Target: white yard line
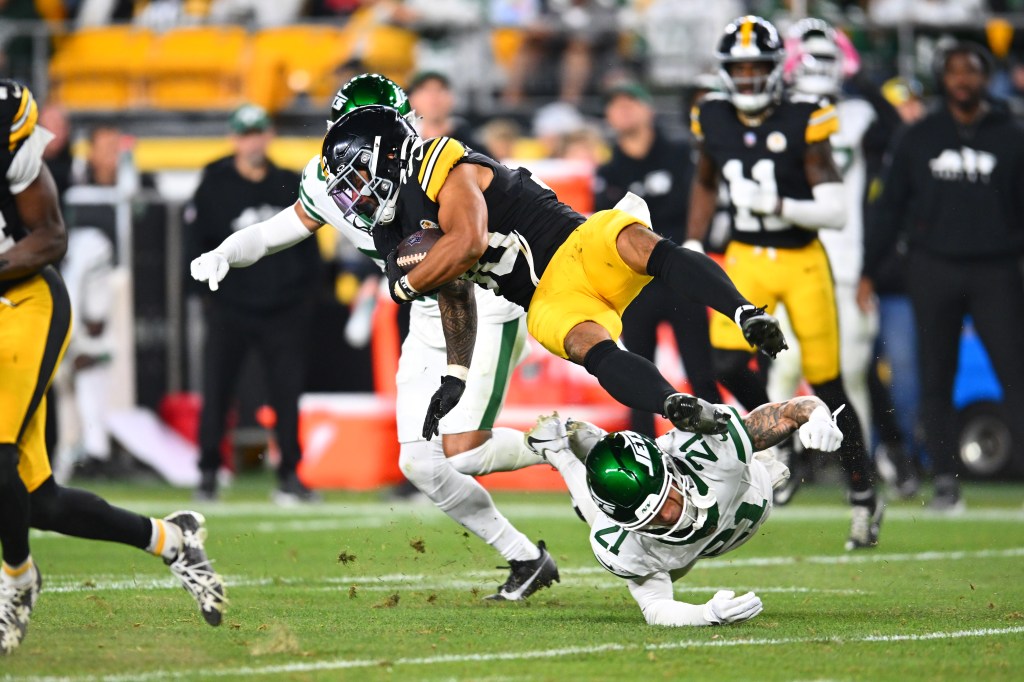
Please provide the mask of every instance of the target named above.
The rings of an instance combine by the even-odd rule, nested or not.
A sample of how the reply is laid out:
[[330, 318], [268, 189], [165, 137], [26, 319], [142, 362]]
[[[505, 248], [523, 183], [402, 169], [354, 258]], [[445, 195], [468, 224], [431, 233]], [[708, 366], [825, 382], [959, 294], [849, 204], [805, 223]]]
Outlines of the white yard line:
[[[467, 589], [494, 581], [501, 576], [495, 572], [466, 571], [459, 575], [447, 574], [404, 574], [360, 575], [315, 579], [273, 578], [254, 578], [242, 576], [226, 576], [228, 587], [259, 587], [276, 584], [321, 589], [335, 586], [339, 589], [354, 585], [376, 590], [385, 590], [411, 587], [418, 590], [435, 589]], [[836, 555], [753, 557], [733, 559], [704, 559], [695, 565], [694, 570], [795, 565], [800, 564], [831, 565], [877, 563], [924, 562], [975, 559], [1004, 559], [1024, 556], [1024, 547], [988, 550], [887, 554], [871, 552]], [[107, 590], [143, 590], [176, 589], [180, 586], [173, 578], [146, 578], [130, 579], [108, 575], [86, 576], [47, 576], [46, 592], [62, 593]], [[606, 579], [609, 586], [622, 583], [611, 577], [600, 566], [562, 567], [559, 572], [566, 577], [598, 576]], [[754, 591], [798, 591], [798, 588], [777, 588], [759, 587]], [[832, 592], [838, 594], [857, 594], [857, 591], [832, 591], [814, 588], [814, 592]], [[711, 589], [695, 585], [688, 589], [698, 590]]]
[[531, 660], [632, 651], [657, 651], [710, 648], [775, 646], [810, 643], [824, 643], [836, 645], [867, 643], [913, 642], [952, 639], [1007, 636], [1024, 633], [1024, 626], [1013, 627], [882, 635], [867, 635], [848, 637], [820, 637], [717, 639], [692, 639], [654, 644], [634, 644], [608, 643], [588, 646], [519, 651], [510, 651], [475, 654], [456, 654], [425, 657], [388, 659], [338, 659], [260, 666], [249, 666], [219, 669], [202, 669], [182, 671], [159, 670], [143, 673], [103, 676], [39, 677], [21, 678], [29, 682], [146, 682], [152, 680], [259, 675], [276, 675], [374, 667], [418, 666], [478, 662]]
[[[297, 519], [314, 517], [323, 521], [354, 517], [368, 520], [378, 518], [411, 517], [429, 521], [448, 517], [428, 503], [415, 504], [375, 502], [329, 503], [283, 508], [268, 502], [228, 502], [205, 504], [186, 501], [169, 503], [150, 500], [113, 499], [112, 503], [140, 513], [163, 515], [176, 508], [193, 508], [204, 513], [211, 520], [256, 517], [272, 520], [285, 518]], [[897, 506], [888, 509], [885, 520], [952, 523], [986, 521], [1024, 523], [1024, 509], [1013, 507], [969, 509], [959, 514], [947, 515], [933, 513], [922, 507]], [[576, 519], [566, 495], [565, 502], [534, 503], [512, 502], [499, 502], [499, 507], [506, 516], [515, 519], [529, 519], [534, 518], [558, 520]], [[771, 522], [845, 520], [849, 518], [849, 507], [838, 501], [833, 505], [795, 506], [773, 509]]]

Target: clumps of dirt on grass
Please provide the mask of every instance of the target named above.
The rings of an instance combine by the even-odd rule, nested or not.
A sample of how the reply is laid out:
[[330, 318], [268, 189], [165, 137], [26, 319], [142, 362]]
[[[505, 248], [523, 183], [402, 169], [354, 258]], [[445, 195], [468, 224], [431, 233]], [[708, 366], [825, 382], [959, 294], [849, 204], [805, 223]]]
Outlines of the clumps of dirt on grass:
[[288, 627], [282, 624], [275, 623], [268, 628], [266, 636], [253, 644], [249, 651], [252, 656], [261, 656], [275, 654], [298, 654], [300, 650], [298, 639]]
[[374, 605], [373, 608], [392, 608], [396, 607], [399, 603], [400, 599], [400, 595], [397, 593], [393, 593], [380, 603]]
[[350, 599], [355, 599], [358, 595], [357, 596], [358, 591], [356, 586], [354, 585], [349, 587], [348, 595]]
[[409, 544], [412, 549], [421, 554], [425, 552], [425, 541], [421, 538], [415, 538], [410, 540]]
[[342, 565], [347, 565], [355, 561], [357, 557], [353, 554], [351, 554], [346, 550], [342, 550], [337, 557], [337, 562]]

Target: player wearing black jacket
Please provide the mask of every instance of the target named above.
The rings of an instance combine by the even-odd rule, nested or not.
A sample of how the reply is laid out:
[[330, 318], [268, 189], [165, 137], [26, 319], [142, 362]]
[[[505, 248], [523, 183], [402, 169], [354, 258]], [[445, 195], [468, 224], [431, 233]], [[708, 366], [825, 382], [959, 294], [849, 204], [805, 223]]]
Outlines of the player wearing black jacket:
[[[864, 268], [867, 281], [878, 275], [883, 258], [899, 236], [901, 226], [908, 225], [909, 289], [918, 327], [922, 420], [927, 446], [934, 459], [936, 494], [931, 506], [938, 511], [956, 511], [963, 507], [955, 467], [957, 443], [952, 395], [963, 317], [970, 314], [1001, 381], [1008, 415], [1018, 415], [1024, 407], [1024, 355], [1019, 346], [1024, 334], [1024, 282], [1021, 271], [1024, 243], [1024, 130], [1001, 104], [984, 99], [989, 75], [988, 58], [983, 48], [966, 42], [946, 51], [940, 69], [946, 104], [906, 131], [893, 152], [873, 222], [868, 231]], [[1024, 444], [1024, 427], [1014, 418], [1015, 446], [1018, 452]]]
[[[275, 499], [282, 503], [311, 500], [313, 495], [298, 481], [295, 471], [301, 456], [298, 441], [298, 401], [306, 374], [305, 348], [311, 327], [320, 262], [315, 240], [309, 240], [270, 259], [237, 273], [241, 276], [226, 281], [218, 295], [204, 302], [207, 336], [204, 348], [203, 405], [200, 422], [201, 482], [197, 496], [208, 500], [216, 496], [221, 441], [225, 430], [225, 419], [247, 352], [257, 350], [267, 378], [269, 399], [277, 417], [276, 430], [281, 455]], [[216, 247], [233, 232], [264, 220], [296, 202], [300, 175], [273, 165], [265, 155], [270, 121], [254, 107], [243, 107], [232, 116], [237, 153], [209, 164], [186, 212], [189, 259]]]

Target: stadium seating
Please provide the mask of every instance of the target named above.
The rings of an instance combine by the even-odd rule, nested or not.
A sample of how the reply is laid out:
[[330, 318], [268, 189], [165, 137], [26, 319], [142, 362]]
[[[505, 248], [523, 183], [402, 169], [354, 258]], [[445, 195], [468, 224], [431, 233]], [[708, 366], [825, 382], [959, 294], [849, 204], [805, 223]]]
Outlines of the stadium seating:
[[54, 100], [69, 109], [92, 110], [121, 109], [137, 105], [142, 98], [141, 84], [146, 55], [153, 41], [153, 34], [147, 30], [122, 25], [83, 29], [68, 36], [62, 41], [50, 64], [50, 75]]
[[249, 66], [249, 40], [245, 29], [235, 26], [207, 26], [183, 28], [167, 32], [156, 39], [143, 64], [146, 81], [146, 97], [149, 105], [160, 108], [187, 110], [225, 110], [237, 106], [242, 100], [242, 83]]
[[251, 67], [248, 71], [245, 86], [246, 100], [262, 105], [270, 111], [276, 111], [289, 105], [295, 95], [308, 95], [319, 106], [335, 92], [337, 85], [334, 81], [333, 70], [350, 58], [354, 42], [344, 30], [333, 26], [315, 25], [293, 25], [262, 30], [253, 37], [253, 51]]

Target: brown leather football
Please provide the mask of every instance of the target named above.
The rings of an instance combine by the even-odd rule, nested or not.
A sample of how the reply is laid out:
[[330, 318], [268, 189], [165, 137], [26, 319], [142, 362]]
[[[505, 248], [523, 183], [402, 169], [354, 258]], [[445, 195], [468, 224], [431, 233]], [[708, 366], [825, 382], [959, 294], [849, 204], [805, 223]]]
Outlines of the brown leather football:
[[398, 245], [396, 263], [403, 272], [408, 273], [414, 269], [423, 259], [431, 247], [443, 236], [443, 232], [438, 228], [425, 228], [417, 231], [407, 237]]

